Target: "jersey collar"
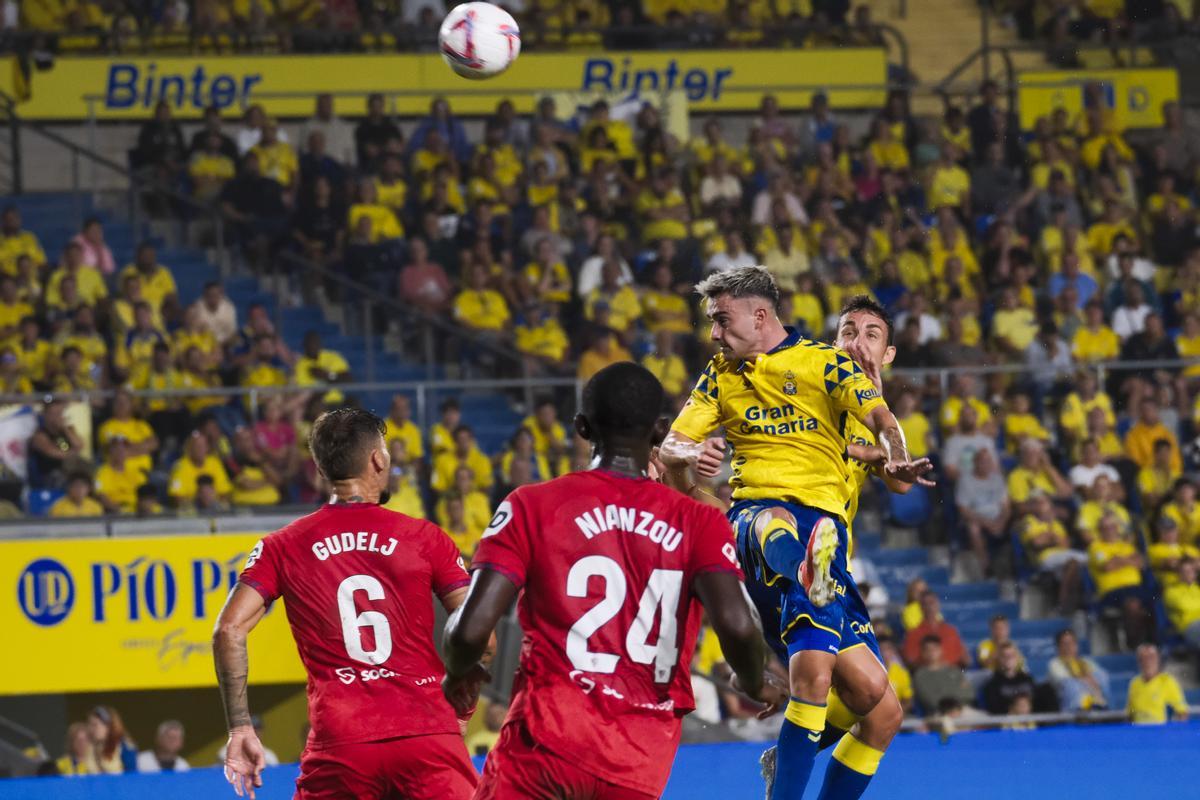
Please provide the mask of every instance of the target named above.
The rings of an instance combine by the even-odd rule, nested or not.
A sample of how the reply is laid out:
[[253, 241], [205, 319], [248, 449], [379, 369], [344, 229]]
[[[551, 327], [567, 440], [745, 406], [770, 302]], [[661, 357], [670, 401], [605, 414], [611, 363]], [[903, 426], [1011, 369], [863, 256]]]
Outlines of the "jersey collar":
[[797, 329], [791, 326], [785, 326], [786, 338], [775, 347], [751, 360], [743, 359], [735, 371], [742, 372], [752, 368], [757, 361], [763, 357], [772, 355], [797, 345], [803, 338]]

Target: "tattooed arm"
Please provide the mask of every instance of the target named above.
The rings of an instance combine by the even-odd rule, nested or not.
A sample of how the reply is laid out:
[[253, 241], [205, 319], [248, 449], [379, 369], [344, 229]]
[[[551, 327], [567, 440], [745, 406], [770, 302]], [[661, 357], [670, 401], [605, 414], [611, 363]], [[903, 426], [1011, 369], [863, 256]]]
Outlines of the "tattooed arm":
[[213, 652], [217, 676], [224, 706], [229, 737], [225, 762], [225, 776], [240, 797], [245, 793], [254, 798], [254, 789], [262, 785], [261, 773], [265, 765], [265, 754], [252, 725], [247, 694], [248, 670], [247, 636], [266, 613], [266, 604], [259, 592], [239, 583], [231, 593], [217, 621], [213, 637]]
[[920, 478], [931, 470], [932, 466], [927, 458], [912, 460], [908, 452], [903, 433], [896, 418], [886, 405], [879, 405], [869, 413], [864, 421], [875, 435], [879, 446], [883, 450], [884, 456], [883, 468], [885, 476], [907, 483], [916, 483]]

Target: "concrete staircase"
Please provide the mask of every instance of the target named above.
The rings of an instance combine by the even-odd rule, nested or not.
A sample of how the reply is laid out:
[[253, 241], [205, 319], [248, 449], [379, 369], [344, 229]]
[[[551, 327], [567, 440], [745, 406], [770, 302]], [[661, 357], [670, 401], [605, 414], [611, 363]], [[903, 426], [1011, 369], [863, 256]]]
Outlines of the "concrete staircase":
[[[920, 85], [930, 86], [939, 82], [976, 50], [982, 44], [981, 13], [976, 0], [909, 0], [904, 17], [899, 17], [899, 3], [895, 0], [868, 0], [875, 20], [895, 26], [908, 42], [910, 67]], [[1014, 45], [1020, 43], [1015, 31], [1003, 26], [998, 18], [993, 17], [989, 29], [990, 42], [995, 46]], [[919, 114], [940, 114], [942, 109], [939, 99], [919, 92], [913, 99], [914, 111]], [[1013, 54], [1017, 70], [1045, 67], [1045, 61], [1039, 52]], [[962, 88], [977, 86], [984, 78], [982, 61], [960, 76], [959, 83]], [[999, 79], [1004, 77], [1002, 61], [994, 57], [990, 66], [991, 77]]]

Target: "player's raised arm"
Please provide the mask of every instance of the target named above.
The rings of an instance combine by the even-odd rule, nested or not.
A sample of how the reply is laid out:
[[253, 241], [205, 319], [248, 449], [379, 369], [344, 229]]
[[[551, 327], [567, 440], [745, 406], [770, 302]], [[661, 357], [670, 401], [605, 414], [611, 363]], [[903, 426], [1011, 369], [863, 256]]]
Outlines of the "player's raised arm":
[[266, 765], [263, 748], [252, 726], [247, 694], [248, 674], [247, 640], [249, 633], [266, 614], [266, 603], [258, 591], [239, 583], [230, 594], [218, 618], [213, 635], [213, 650], [216, 672], [223, 702], [229, 736], [225, 765], [225, 776], [240, 797], [244, 794], [255, 798], [254, 788], [262, 786], [261, 774]]
[[736, 688], [767, 706], [766, 713], [772, 713], [787, 704], [788, 696], [786, 689], [765, 680], [764, 667], [767, 655], [767, 648], [758, 617], [737, 575], [730, 572], [709, 572], [696, 576], [694, 583], [695, 590], [706, 610], [709, 623], [717, 637], [726, 661], [734, 671]]
[[516, 599], [518, 590], [510, 579], [496, 570], [483, 568], [476, 570], [462, 605], [450, 615], [446, 623], [444, 639], [444, 654], [447, 675], [442, 685], [445, 695], [457, 713], [463, 713], [476, 703], [482, 683], [490, 677], [483, 663], [497, 625]]

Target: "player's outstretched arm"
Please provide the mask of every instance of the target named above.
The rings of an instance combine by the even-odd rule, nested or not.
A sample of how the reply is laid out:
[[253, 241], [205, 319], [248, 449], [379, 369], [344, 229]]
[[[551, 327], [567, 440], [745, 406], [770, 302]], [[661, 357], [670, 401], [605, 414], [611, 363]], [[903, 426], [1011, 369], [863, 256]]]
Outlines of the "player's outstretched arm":
[[868, 413], [863, 421], [875, 436], [884, 453], [884, 461], [883, 468], [885, 479], [889, 477], [901, 482], [912, 484], [919, 482], [929, 483], [921, 478], [932, 470], [932, 463], [926, 458], [912, 460], [909, 454], [903, 433], [895, 416], [886, 405], [878, 405]]
[[659, 450], [661, 460], [668, 470], [674, 471], [695, 468], [698, 474], [704, 477], [714, 477], [719, 474], [724, 461], [725, 441], [719, 437], [709, 437], [702, 442], [694, 440], [676, 430], [672, 430], [668, 433]]
[[767, 706], [766, 712], [771, 713], [786, 705], [789, 698], [786, 689], [765, 680], [764, 671], [767, 649], [757, 616], [739, 578], [731, 572], [708, 572], [696, 577], [694, 584], [698, 596], [706, 610], [711, 627], [717, 636], [726, 661], [735, 672], [736, 688]]
[[246, 793], [251, 799], [255, 797], [254, 788], [262, 786], [261, 774], [266, 765], [264, 750], [252, 726], [247, 694], [248, 672], [247, 638], [250, 632], [266, 614], [266, 604], [259, 592], [239, 583], [230, 594], [218, 618], [213, 634], [213, 650], [216, 672], [224, 706], [229, 737], [224, 768], [225, 775], [239, 797]]
[[444, 637], [444, 647], [447, 675], [443, 682], [443, 690], [447, 699], [459, 714], [465, 713], [476, 704], [482, 684], [491, 678], [481, 661], [485, 655], [497, 624], [516, 599], [519, 590], [511, 580], [496, 570], [481, 568], [475, 571], [464, 602], [448, 617]]

